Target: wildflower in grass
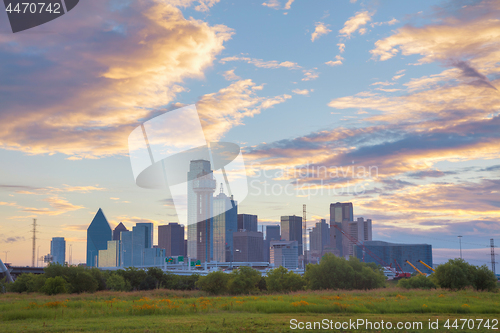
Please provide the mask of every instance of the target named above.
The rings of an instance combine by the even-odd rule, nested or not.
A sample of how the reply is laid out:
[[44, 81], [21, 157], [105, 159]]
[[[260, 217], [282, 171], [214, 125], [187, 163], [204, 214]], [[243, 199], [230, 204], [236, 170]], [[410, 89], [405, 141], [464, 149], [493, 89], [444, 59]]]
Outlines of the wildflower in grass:
[[441, 294], [437, 297], [442, 298], [446, 296], [442, 294]]
[[303, 300], [300, 301], [296, 302], [292, 302], [291, 304], [296, 307], [299, 306], [306, 306], [311, 304]]
[[425, 304], [423, 304], [423, 307], [425, 308], [429, 307]]
[[462, 307], [465, 308], [469, 308], [471, 307], [467, 304], [463, 304]]

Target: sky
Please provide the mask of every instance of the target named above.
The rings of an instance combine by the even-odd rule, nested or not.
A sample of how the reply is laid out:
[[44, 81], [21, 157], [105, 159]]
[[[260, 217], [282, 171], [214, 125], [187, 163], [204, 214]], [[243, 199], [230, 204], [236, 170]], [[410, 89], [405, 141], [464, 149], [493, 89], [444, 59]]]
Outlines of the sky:
[[353, 202], [355, 216], [373, 219], [373, 239], [397, 243], [432, 244], [434, 264], [458, 257], [460, 234], [464, 259], [475, 265], [490, 264], [490, 238], [500, 245], [500, 1], [295, 0], [239, 1], [209, 0], [82, 0], [72, 11], [53, 21], [13, 35], [5, 12], [0, 11], [0, 257], [16, 265], [31, 265], [33, 219], [37, 219], [37, 254], [49, 254], [51, 237], [65, 237], [72, 248], [72, 264], [85, 262], [86, 229], [100, 207], [113, 228], [120, 222], [130, 229], [137, 222], [153, 222], [155, 226], [178, 221], [169, 190], [152, 190], [137, 186], [128, 154], [128, 135], [141, 124], [173, 109], [195, 104], [207, 142], [236, 142], [242, 150], [249, 187], [248, 196], [238, 204], [239, 213], [257, 214], [261, 225], [278, 223], [282, 215], [301, 215], [305, 203], [309, 228], [321, 218], [329, 219], [329, 203]]

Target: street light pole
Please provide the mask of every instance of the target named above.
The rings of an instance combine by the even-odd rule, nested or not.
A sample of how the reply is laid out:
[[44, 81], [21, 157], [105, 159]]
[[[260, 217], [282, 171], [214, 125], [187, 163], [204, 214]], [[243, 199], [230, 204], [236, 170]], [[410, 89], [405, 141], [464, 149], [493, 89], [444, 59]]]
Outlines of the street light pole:
[[5, 262], [9, 262], [7, 260], [7, 256], [10, 251], [3, 251], [5, 254]]
[[460, 250], [460, 257], [462, 260], [462, 253], [461, 240], [462, 236], [460, 235], [457, 237], [459, 238]]

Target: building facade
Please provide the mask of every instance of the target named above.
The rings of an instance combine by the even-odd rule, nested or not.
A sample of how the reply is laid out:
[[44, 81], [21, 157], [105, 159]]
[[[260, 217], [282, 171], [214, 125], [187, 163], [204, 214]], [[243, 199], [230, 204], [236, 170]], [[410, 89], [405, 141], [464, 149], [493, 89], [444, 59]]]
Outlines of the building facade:
[[165, 250], [157, 247], [153, 248], [152, 246], [151, 235], [152, 224], [148, 223], [137, 223], [132, 229], [132, 231], [125, 231], [121, 232], [121, 250], [120, 248], [121, 256], [121, 266], [126, 267], [146, 266], [163, 264], [165, 256]]
[[303, 248], [302, 217], [293, 215], [295, 216], [281, 216], [281, 239], [287, 241], [297, 241], [298, 245], [298, 256], [303, 255]]
[[164, 249], [165, 249], [165, 254], [167, 257], [174, 256], [185, 256], [184, 231], [184, 226], [177, 223], [170, 223], [167, 225], [162, 225], [158, 227], [158, 247]]
[[223, 193], [221, 187], [221, 192], [213, 200], [213, 210], [214, 214], [213, 221], [213, 260], [220, 262], [227, 262], [231, 261], [231, 257], [233, 254], [233, 233], [237, 231], [238, 223], [237, 204], [234, 200]]
[[[433, 268], [432, 253], [432, 246], [427, 244], [403, 244], [391, 243], [380, 241], [365, 241], [364, 246], [376, 256], [382, 260], [385, 265], [393, 264], [392, 267], [396, 267], [395, 262], [404, 270], [402, 271], [413, 273], [414, 269], [406, 263], [406, 259], [423, 272], [428, 274], [432, 273], [432, 271], [417, 261], [421, 260]], [[364, 256], [364, 262], [373, 262], [380, 264], [377, 260], [372, 257], [368, 252], [362, 253], [364, 252], [362, 247], [355, 245], [354, 250], [356, 257], [363, 261], [363, 254]]]
[[258, 231], [258, 217], [257, 215], [245, 214], [238, 214], [238, 224], [237, 229], [240, 230], [246, 230], [256, 232]]
[[98, 267], [116, 267], [120, 266], [120, 241], [118, 240], [107, 241], [107, 250], [99, 250], [99, 254]]
[[[190, 162], [190, 169], [187, 176], [188, 196], [187, 194], [188, 206], [188, 216], [187, 255], [193, 259], [206, 260], [210, 261], [212, 257], [212, 237], [211, 229], [213, 228], [212, 224], [213, 210], [213, 196], [216, 186], [216, 182], [213, 175], [209, 161], [205, 160], [195, 160]], [[203, 235], [200, 232], [209, 237], [202, 248], [200, 248], [200, 239]], [[199, 248], [203, 250], [203, 254], [198, 253]], [[206, 228], [208, 223], [208, 229]]]
[[278, 241], [281, 240], [280, 227], [280, 225], [269, 225], [265, 227], [266, 233], [264, 243], [264, 249], [263, 253], [264, 257], [264, 261], [269, 262], [270, 262], [270, 242], [274, 240], [274, 241]]
[[330, 234], [329, 225], [327, 224], [325, 219], [321, 219], [315, 226], [310, 233], [310, 251], [317, 253], [322, 254], [324, 249], [330, 246]]
[[264, 262], [263, 251], [263, 244], [264, 246], [263, 233], [259, 232], [244, 230], [240, 230], [240, 231], [233, 233], [234, 249], [234, 257], [233, 261], [238, 262]]
[[63, 265], [65, 264], [66, 244], [64, 237], [53, 237], [51, 241], [50, 255], [52, 256], [52, 261], [53, 263], [57, 263]]
[[124, 231], [128, 231], [128, 229], [124, 226], [122, 222], [120, 222], [117, 227], [113, 230], [113, 236], [112, 240], [120, 240], [120, 232]]
[[87, 244], [86, 263], [87, 267], [98, 267], [97, 259], [98, 261], [99, 250], [106, 250], [108, 241], [112, 240], [112, 231], [106, 218], [101, 209], [99, 209], [87, 230]]
[[298, 253], [299, 249], [297, 241], [283, 241], [271, 241], [270, 246], [270, 263], [276, 268], [280, 266], [289, 269], [294, 269], [298, 268]]
[[331, 248], [337, 249], [341, 256], [348, 256], [350, 251], [349, 250], [349, 243], [342, 234], [341, 229], [345, 233], [349, 233], [349, 222], [353, 222], [354, 218], [353, 213], [353, 204], [349, 202], [350, 203], [342, 203], [338, 202], [330, 204], [330, 228], [331, 232], [330, 234]]

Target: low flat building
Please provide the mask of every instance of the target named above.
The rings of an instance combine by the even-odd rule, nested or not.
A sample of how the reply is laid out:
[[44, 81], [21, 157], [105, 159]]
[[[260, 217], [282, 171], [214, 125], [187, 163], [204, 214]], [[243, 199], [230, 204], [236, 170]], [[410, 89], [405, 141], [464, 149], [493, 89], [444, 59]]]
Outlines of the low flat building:
[[282, 241], [270, 241], [270, 257], [271, 263], [275, 268], [281, 266], [288, 269], [298, 269], [299, 246], [297, 241]]

